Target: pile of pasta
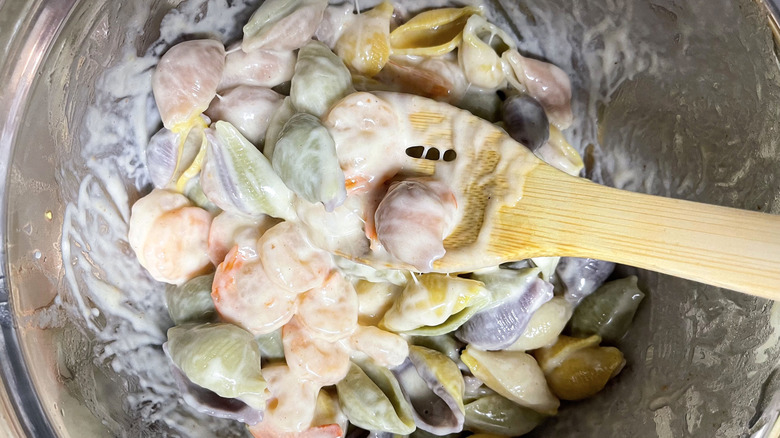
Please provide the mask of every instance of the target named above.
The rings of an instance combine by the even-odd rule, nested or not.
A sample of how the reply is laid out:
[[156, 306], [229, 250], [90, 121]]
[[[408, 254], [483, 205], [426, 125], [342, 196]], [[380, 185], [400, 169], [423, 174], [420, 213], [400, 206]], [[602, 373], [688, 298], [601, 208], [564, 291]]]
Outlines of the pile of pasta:
[[[577, 175], [583, 161], [560, 132], [572, 123], [570, 83], [565, 73], [553, 65], [521, 55], [512, 37], [487, 20], [479, 7], [429, 9], [411, 16], [386, 1], [368, 10], [356, 11], [351, 4], [330, 6], [326, 0], [265, 1], [244, 27], [243, 39], [228, 47], [213, 39], [185, 41], [168, 49], [153, 73], [153, 91], [163, 126], [150, 140], [144, 153], [153, 189], [132, 207], [128, 240], [139, 261], [154, 279], [169, 283], [165, 300], [174, 323], [164, 347], [185, 402], [204, 414], [245, 422], [253, 436], [343, 436], [349, 433], [412, 435], [489, 434], [518, 437], [557, 413], [561, 400], [580, 400], [598, 393], [624, 366], [623, 353], [611, 346], [624, 335], [643, 296], [634, 277], [605, 283], [615, 266], [595, 259], [533, 258], [458, 276], [431, 272], [458, 207], [447, 186], [434, 179], [402, 178], [397, 162], [391, 111], [374, 92], [410, 93], [450, 103], [503, 127], [516, 141], [559, 169]], [[372, 269], [333, 254], [337, 249], [356, 246], [382, 251], [418, 270]], [[418, 160], [452, 160], [447, 151], [421, 150], [399, 152]]]

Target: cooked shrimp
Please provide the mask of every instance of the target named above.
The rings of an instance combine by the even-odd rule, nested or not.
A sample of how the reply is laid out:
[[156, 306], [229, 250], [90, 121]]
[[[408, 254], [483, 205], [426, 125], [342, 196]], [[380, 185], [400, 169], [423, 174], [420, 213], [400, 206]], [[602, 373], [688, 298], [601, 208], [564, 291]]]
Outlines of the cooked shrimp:
[[255, 335], [267, 334], [279, 328], [289, 321], [296, 309], [295, 300], [296, 295], [274, 283], [266, 274], [260, 259], [253, 248], [235, 246], [227, 255], [216, 271], [212, 287], [212, 299], [217, 310], [222, 318], [246, 329]]
[[181, 284], [199, 275], [205, 274], [214, 268], [208, 256], [208, 235], [212, 217], [208, 211], [198, 207], [182, 207], [163, 214], [152, 224], [153, 231], [147, 238], [143, 250], [143, 256], [146, 263], [145, 267], [156, 280], [173, 284]]
[[261, 236], [257, 243], [257, 247], [263, 266], [268, 277], [278, 285], [295, 294], [301, 293], [323, 284], [332, 267], [331, 256], [326, 252], [313, 246], [300, 227], [290, 222], [282, 222], [272, 227]]
[[350, 335], [357, 328], [358, 306], [358, 301], [356, 292], [351, 282], [347, 281], [338, 271], [333, 271], [322, 287], [315, 288], [299, 296], [298, 313], [298, 321], [310, 331], [314, 337], [333, 342]]
[[170, 190], [160, 189], [155, 189], [147, 195], [143, 197], [133, 204], [129, 223], [128, 238], [128, 242], [138, 258], [141, 265], [146, 266], [143, 247], [152, 229], [154, 223], [163, 213], [179, 208], [192, 205], [190, 201], [183, 195]]
[[212, 267], [208, 255], [207, 238], [212, 220], [210, 213], [197, 207], [193, 207], [190, 201], [182, 195], [168, 190], [157, 189], [135, 203], [132, 209], [129, 225], [128, 240], [140, 263], [156, 280], [173, 284], [180, 284], [198, 275], [208, 272]]
[[263, 436], [295, 436], [299, 433], [309, 429], [315, 416], [318, 395], [320, 390], [320, 385], [312, 381], [303, 379], [291, 372], [288, 366], [281, 364], [267, 365], [262, 370], [263, 376], [267, 383], [272, 396], [268, 401], [262, 422], [253, 428], [253, 434], [260, 431]]
[[310, 379], [324, 386], [335, 384], [346, 376], [350, 362], [348, 349], [339, 342], [330, 342], [316, 338], [301, 324], [296, 316], [282, 328], [282, 338], [286, 361], [292, 372], [304, 379]]
[[382, 184], [399, 171], [406, 156], [403, 149], [398, 147], [397, 139], [401, 126], [395, 110], [386, 102], [370, 93], [359, 92], [351, 94], [337, 103], [324, 118], [323, 123], [333, 138], [336, 145], [340, 165], [345, 174], [348, 193], [363, 192]]
[[253, 437], [258, 438], [335, 438], [344, 437], [344, 430], [337, 424], [331, 424], [319, 426], [314, 426], [302, 432], [296, 433], [284, 432], [274, 429], [263, 422], [257, 424], [248, 428]]
[[222, 262], [229, 251], [237, 244], [242, 247], [253, 247], [260, 236], [268, 229], [280, 221], [269, 216], [265, 216], [259, 219], [251, 218], [227, 212], [222, 212], [213, 219], [208, 238], [209, 252], [209, 256], [213, 263], [217, 265]]

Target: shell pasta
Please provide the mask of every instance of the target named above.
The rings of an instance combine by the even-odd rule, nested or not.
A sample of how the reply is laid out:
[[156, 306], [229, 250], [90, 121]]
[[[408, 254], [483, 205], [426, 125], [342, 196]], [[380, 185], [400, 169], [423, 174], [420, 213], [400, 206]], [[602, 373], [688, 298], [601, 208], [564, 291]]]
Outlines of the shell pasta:
[[[241, 41], [192, 40], [170, 47], [155, 69], [153, 94], [164, 127], [151, 138], [146, 151], [147, 167], [155, 188], [133, 205], [128, 241], [151, 278], [170, 284], [165, 299], [174, 324], [163, 347], [171, 360], [184, 401], [202, 413], [243, 422], [254, 437], [340, 437], [348, 433], [521, 436], [557, 413], [561, 401], [593, 397], [624, 367], [623, 354], [613, 346], [624, 335], [643, 296], [634, 277], [602, 286], [614, 265], [596, 260], [549, 257], [530, 259], [456, 275], [436, 272], [435, 263], [447, 252], [446, 240], [476, 207], [455, 195], [454, 181], [436, 169], [491, 165], [489, 158], [463, 157], [437, 140], [456, 134], [435, 124], [436, 115], [412, 114], [414, 105], [403, 107], [392, 96], [434, 99], [464, 109], [504, 128], [517, 143], [564, 172], [579, 175], [584, 162], [563, 131], [572, 123], [571, 84], [564, 70], [519, 51], [515, 37], [495, 24], [482, 7], [430, 8], [409, 16], [388, 0], [359, 11], [348, 4], [331, 5], [325, 0], [267, 0], [248, 18]], [[360, 252], [404, 269], [379, 269], [342, 256]], [[420, 123], [428, 127], [418, 144], [407, 148], [402, 141]]]

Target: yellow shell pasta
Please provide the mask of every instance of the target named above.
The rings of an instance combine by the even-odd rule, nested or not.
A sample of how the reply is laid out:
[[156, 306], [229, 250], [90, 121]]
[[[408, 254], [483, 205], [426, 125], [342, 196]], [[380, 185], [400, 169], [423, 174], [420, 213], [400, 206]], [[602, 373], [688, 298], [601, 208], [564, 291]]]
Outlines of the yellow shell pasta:
[[567, 142], [560, 130], [553, 125], [550, 125], [550, 136], [547, 142], [536, 151], [537, 156], [549, 164], [573, 176], [578, 176], [580, 172], [584, 167], [584, 163], [582, 158], [578, 152]]
[[462, 33], [468, 19], [475, 14], [483, 14], [479, 8], [471, 6], [460, 8], [449, 8], [435, 9], [420, 13], [390, 33], [390, 41], [393, 55], [400, 55], [439, 56], [450, 52], [456, 48], [462, 40]]
[[378, 73], [388, 61], [390, 54], [390, 22], [394, 9], [390, 2], [385, 1], [374, 8], [359, 15], [345, 31], [337, 42], [334, 48], [335, 53], [354, 71], [370, 77]]
[[[448, 320], [454, 317], [465, 322], [467, 318], [457, 318], [475, 307], [482, 308], [486, 303], [487, 292], [482, 282], [441, 274], [422, 274], [414, 281], [410, 281], [400, 296], [386, 313], [380, 324], [380, 328], [396, 332], [418, 333], [422, 329], [428, 329], [425, 334], [432, 335], [447, 333], [458, 327], [449, 327]], [[429, 332], [434, 328], [447, 326], [440, 332]]]
[[624, 356], [617, 348], [599, 346], [601, 339], [597, 334], [584, 339], [561, 336], [553, 346], [536, 350], [534, 354], [547, 379], [549, 386], [558, 398], [566, 400], [580, 400], [591, 396], [602, 390], [609, 379], [618, 374], [625, 364]]

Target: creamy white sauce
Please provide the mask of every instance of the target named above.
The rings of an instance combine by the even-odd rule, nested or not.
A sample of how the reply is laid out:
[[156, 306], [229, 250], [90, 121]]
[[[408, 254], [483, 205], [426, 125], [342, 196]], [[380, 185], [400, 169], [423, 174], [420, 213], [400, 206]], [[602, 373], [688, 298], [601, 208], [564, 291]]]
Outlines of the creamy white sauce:
[[[67, 292], [59, 295], [55, 305], [62, 306], [79, 325], [94, 335], [100, 344], [92, 353], [98, 363], [107, 361], [114, 372], [137, 379], [127, 397], [127, 410], [150, 424], [159, 421], [176, 433], [187, 436], [213, 436], [217, 434], [242, 433], [241, 428], [216, 419], [207, 420], [182, 404], [166, 358], [160, 348], [171, 322], [164, 305], [164, 285], [153, 281], [137, 261], [127, 242], [130, 206], [149, 185], [149, 178], [143, 164], [143, 151], [150, 135], [159, 127], [160, 120], [151, 97], [151, 71], [163, 51], [183, 35], [210, 35], [229, 43], [235, 40], [240, 22], [236, 17], [245, 16], [246, 4], [221, 0], [184, 2], [161, 22], [160, 36], [147, 56], [137, 57], [129, 35], [120, 61], [102, 75], [95, 90], [96, 100], [85, 115], [85, 124], [91, 128], [83, 140], [82, 159], [90, 174], [81, 181], [78, 199], [67, 206], [63, 228], [62, 248]], [[628, 29], [606, 18], [601, 27], [590, 32], [594, 35], [613, 25], [616, 30], [605, 41], [605, 48], [586, 57], [591, 77], [588, 102], [575, 102], [576, 127], [566, 134], [576, 148], [597, 140], [596, 119], [597, 103], [613, 92], [624, 79], [643, 69], [658, 67], [656, 60], [629, 44]], [[554, 60], [571, 59], [572, 46], [546, 44], [542, 39], [526, 38], [518, 46], [528, 52], [545, 55]], [[400, 15], [407, 16], [418, 11], [422, 3], [410, 0], [401, 2]], [[537, 16], [537, 22], [549, 23], [552, 30], [561, 28], [556, 16]], [[99, 415], [110, 416], [105, 407], [89, 405]], [[446, 0], [425, 2], [426, 7], [448, 5]], [[361, 10], [371, 7], [378, 2], [360, 1]], [[572, 65], [560, 65], [570, 76], [574, 76]], [[622, 56], [622, 70], [613, 66], [618, 55]], [[508, 12], [522, 16], [510, 3]], [[139, 11], [138, 24], [147, 18]]]

